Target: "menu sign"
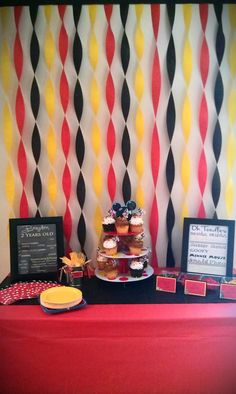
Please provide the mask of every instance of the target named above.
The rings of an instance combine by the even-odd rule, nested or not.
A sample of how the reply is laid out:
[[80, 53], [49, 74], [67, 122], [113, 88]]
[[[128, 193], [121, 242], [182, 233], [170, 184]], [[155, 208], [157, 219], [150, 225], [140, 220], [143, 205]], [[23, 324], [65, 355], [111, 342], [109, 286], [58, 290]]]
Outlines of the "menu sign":
[[19, 274], [39, 273], [44, 272], [52, 272], [57, 270], [57, 253], [56, 230], [56, 224], [39, 224], [37, 225], [28, 225], [18, 226], [17, 229], [18, 254], [19, 258], [18, 263], [18, 270]]
[[11, 271], [12, 280], [47, 279], [56, 279], [60, 261], [60, 257], [64, 255], [64, 249], [63, 228], [62, 217], [44, 217], [44, 218], [10, 219], [10, 237]]
[[225, 275], [232, 271], [234, 236], [234, 222], [229, 220], [193, 219], [187, 218], [184, 222], [183, 246], [182, 253], [182, 264], [184, 264], [185, 271], [195, 273], [201, 273], [215, 275]]

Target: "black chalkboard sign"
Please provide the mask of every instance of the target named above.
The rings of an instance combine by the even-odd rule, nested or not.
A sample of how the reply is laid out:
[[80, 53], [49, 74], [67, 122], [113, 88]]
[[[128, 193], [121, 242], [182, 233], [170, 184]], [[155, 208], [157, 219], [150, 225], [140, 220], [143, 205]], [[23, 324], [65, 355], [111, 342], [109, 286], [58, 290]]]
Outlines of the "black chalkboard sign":
[[60, 257], [64, 256], [63, 222], [62, 217], [25, 218], [13, 219], [9, 219], [10, 243], [11, 275], [12, 281], [40, 279], [45, 280], [56, 280], [58, 277], [58, 271], [60, 264]]
[[181, 270], [184, 272], [199, 273], [222, 276], [232, 276], [234, 253], [235, 222], [232, 220], [226, 220], [202, 218], [184, 218]]

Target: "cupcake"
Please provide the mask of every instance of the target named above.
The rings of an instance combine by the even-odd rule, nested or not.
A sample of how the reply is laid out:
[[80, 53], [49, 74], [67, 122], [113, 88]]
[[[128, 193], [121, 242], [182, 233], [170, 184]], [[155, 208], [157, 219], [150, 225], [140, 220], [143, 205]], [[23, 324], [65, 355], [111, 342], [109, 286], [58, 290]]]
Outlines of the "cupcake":
[[142, 249], [143, 245], [143, 234], [139, 234], [135, 236], [134, 236], [130, 239], [129, 246], [129, 252], [134, 255], [138, 255], [141, 254]]
[[117, 217], [115, 223], [116, 230], [118, 234], [127, 234], [129, 229], [129, 223], [128, 219], [124, 216], [120, 216], [122, 217]]
[[131, 218], [129, 223], [130, 225], [130, 231], [136, 234], [144, 232], [143, 231], [143, 220], [141, 216], [136, 214], [134, 214]]
[[108, 258], [99, 254], [98, 253], [97, 260], [97, 266], [99, 270], [104, 270], [105, 268], [105, 266], [108, 260]]
[[104, 232], [114, 232], [115, 230], [115, 219], [110, 215], [106, 215], [108, 216], [105, 216], [102, 222], [102, 224]]
[[133, 277], [137, 278], [141, 277], [144, 269], [143, 265], [140, 261], [134, 260], [136, 261], [131, 262], [130, 267], [130, 273], [131, 277]]
[[105, 239], [103, 243], [103, 247], [106, 254], [106, 255], [111, 256], [115, 255], [117, 252], [117, 240], [114, 238], [107, 238], [109, 239]]

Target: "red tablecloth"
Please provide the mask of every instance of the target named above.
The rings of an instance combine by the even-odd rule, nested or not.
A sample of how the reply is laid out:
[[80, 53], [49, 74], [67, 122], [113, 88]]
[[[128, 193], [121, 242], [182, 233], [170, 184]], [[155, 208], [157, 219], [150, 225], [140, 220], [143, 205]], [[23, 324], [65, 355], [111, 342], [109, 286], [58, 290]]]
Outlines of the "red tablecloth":
[[47, 315], [37, 306], [0, 306], [0, 355], [1, 359], [0, 376], [0, 392], [17, 394], [38, 393], [115, 394], [188, 393], [227, 394], [236, 392], [236, 304], [207, 304], [131, 305], [92, 305], [78, 311], [57, 315]]

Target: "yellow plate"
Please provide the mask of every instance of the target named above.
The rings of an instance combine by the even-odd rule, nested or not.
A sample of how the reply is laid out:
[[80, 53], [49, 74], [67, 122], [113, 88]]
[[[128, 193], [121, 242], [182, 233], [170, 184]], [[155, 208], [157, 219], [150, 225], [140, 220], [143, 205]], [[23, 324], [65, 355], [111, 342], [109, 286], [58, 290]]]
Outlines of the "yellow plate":
[[51, 308], [66, 308], [79, 304], [82, 300], [82, 292], [78, 289], [71, 287], [63, 286], [59, 286], [61, 287], [53, 287], [48, 289], [44, 291], [40, 294], [40, 303], [44, 306]]

